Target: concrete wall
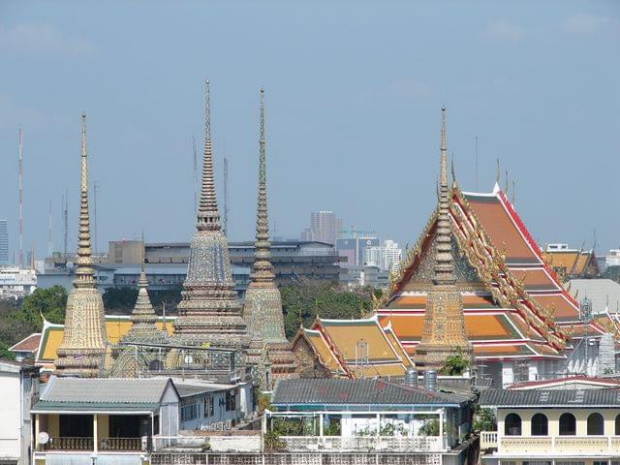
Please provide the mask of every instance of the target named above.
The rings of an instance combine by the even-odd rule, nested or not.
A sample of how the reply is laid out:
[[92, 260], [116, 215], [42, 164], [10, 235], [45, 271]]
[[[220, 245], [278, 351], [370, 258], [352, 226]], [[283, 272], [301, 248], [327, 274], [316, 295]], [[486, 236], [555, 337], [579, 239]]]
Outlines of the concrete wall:
[[0, 425], [0, 459], [19, 459], [21, 446], [20, 435], [22, 425], [20, 373], [8, 372], [0, 371], [0, 399], [2, 399], [2, 411]]

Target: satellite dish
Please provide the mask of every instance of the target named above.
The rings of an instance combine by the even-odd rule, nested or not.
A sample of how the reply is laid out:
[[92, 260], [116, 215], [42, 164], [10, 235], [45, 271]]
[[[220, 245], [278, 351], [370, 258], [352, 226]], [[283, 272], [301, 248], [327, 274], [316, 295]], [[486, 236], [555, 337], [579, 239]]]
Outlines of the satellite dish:
[[66, 267], [69, 269], [73, 269], [74, 267], [74, 263], [70, 261], [66, 263]]
[[193, 357], [190, 355], [186, 355], [184, 358], [184, 360], [185, 364], [189, 364], [193, 363]]
[[48, 443], [50, 439], [49, 435], [47, 432], [43, 431], [38, 434], [38, 443], [43, 445]]

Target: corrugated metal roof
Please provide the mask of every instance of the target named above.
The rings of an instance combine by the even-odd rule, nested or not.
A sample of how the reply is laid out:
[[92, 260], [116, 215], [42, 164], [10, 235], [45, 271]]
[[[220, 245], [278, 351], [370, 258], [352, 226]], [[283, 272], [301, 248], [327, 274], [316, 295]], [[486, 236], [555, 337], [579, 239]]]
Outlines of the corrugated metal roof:
[[271, 403], [275, 405], [332, 404], [365, 404], [388, 405], [457, 405], [472, 399], [472, 395], [428, 391], [421, 389], [377, 379], [292, 379], [278, 381]]
[[32, 413], [45, 412], [82, 411], [103, 412], [109, 411], [124, 412], [154, 411], [159, 407], [159, 403], [125, 403], [113, 402], [100, 403], [78, 402], [60, 402], [38, 401], [32, 409]]
[[482, 392], [480, 398], [480, 405], [485, 406], [512, 407], [616, 407], [620, 406], [620, 389], [598, 389], [570, 390], [546, 390], [542, 389], [530, 390], [507, 390], [489, 389]]
[[170, 379], [126, 379], [104, 378], [85, 379], [71, 378], [54, 378], [40, 397], [41, 401], [54, 402], [113, 403], [159, 403]]

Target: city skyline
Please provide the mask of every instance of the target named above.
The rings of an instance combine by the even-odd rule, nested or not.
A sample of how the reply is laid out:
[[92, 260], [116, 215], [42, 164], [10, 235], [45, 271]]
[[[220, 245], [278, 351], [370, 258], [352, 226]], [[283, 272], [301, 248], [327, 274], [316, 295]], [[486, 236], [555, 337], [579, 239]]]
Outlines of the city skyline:
[[[264, 84], [270, 96], [270, 124], [266, 137], [271, 156], [271, 226], [277, 225], [274, 235], [297, 238], [312, 210], [332, 210], [349, 223], [367, 226], [403, 245], [414, 242], [432, 208], [437, 171], [432, 162], [438, 146], [439, 110], [445, 102], [448, 109], [448, 153], [454, 156], [457, 177], [464, 190], [490, 191], [494, 183], [497, 157], [501, 159], [502, 188], [506, 169], [516, 184], [516, 208], [540, 244], [563, 241], [576, 248], [593, 243], [595, 229], [599, 252], [617, 247], [620, 220], [603, 208], [592, 208], [600, 199], [600, 186], [611, 185], [620, 166], [618, 125], [618, 53], [618, 10], [609, 3], [555, 2], [532, 21], [533, 7], [503, 7], [487, 3], [487, 8], [462, 10], [454, 3], [454, 15], [432, 5], [397, 5], [385, 11], [365, 3], [356, 9], [333, 6], [303, 7], [289, 18], [286, 9], [250, 5], [235, 9], [219, 3], [200, 7], [185, 4], [154, 17], [137, 38], [130, 25], [143, 10], [131, 5], [103, 9], [88, 1], [67, 15], [41, 2], [36, 14], [13, 1], [1, 5], [0, 44], [8, 70], [0, 79], [0, 143], [5, 179], [0, 188], [0, 217], [9, 219], [11, 258], [17, 243], [17, 136], [20, 123], [24, 131], [24, 249], [34, 241], [39, 258], [47, 248], [48, 200], [52, 200], [55, 249], [62, 250], [61, 198], [68, 192], [70, 251], [76, 247], [72, 226], [77, 222], [78, 190], [73, 162], [79, 155], [79, 115], [84, 109], [91, 119], [92, 185], [97, 184], [97, 248], [104, 251], [108, 240], [138, 238], [144, 229], [150, 241], [189, 240], [194, 212], [194, 176], [190, 139], [201, 137], [201, 82], [207, 76], [213, 83], [214, 150], [220, 207], [223, 200], [222, 160], [225, 155], [230, 163], [230, 240], [248, 240], [253, 236], [255, 157], [257, 152], [256, 91]], [[273, 42], [286, 31], [296, 31], [285, 50], [272, 54]], [[356, 42], [339, 35], [342, 22], [353, 31], [368, 30], [367, 38], [356, 34]], [[233, 35], [218, 25], [233, 14], [241, 19]], [[481, 50], [485, 58], [472, 53], [469, 64], [459, 53], [461, 39], [469, 50]], [[156, 39], [157, 26], [169, 25], [170, 43]], [[86, 28], [80, 25], [92, 12], [102, 16], [99, 24]], [[110, 37], [104, 26], [117, 19], [118, 37]], [[312, 72], [319, 62], [322, 70], [340, 66], [334, 74]], [[378, 14], [389, 29], [380, 27], [372, 18]], [[84, 69], [93, 70], [87, 78], [76, 78]], [[476, 135], [478, 139], [478, 172], [475, 168]], [[123, 80], [116, 79], [115, 68], [123, 69]], [[427, 47], [414, 46], [423, 36]], [[289, 66], [289, 55], [301, 69]], [[180, 19], [187, 32], [173, 22]]]

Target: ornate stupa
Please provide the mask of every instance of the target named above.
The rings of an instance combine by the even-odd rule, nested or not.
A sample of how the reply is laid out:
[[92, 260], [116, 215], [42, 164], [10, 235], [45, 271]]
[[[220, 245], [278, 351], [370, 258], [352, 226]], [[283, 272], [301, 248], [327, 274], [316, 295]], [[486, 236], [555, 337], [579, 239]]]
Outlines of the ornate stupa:
[[138, 294], [136, 302], [130, 318], [132, 323], [130, 331], [122, 338], [122, 342], [162, 344], [166, 344], [168, 340], [167, 334], [163, 331], [159, 330], [156, 325], [157, 317], [148, 294], [148, 282], [145, 269], [145, 257], [143, 248], [141, 271], [138, 283]]
[[90, 238], [90, 228], [88, 194], [88, 177], [86, 131], [86, 115], [82, 113], [81, 144], [81, 156], [80, 211], [78, 243], [75, 276], [72, 289], [68, 297], [63, 338], [57, 352], [57, 357], [55, 364], [59, 376], [95, 377], [100, 374], [105, 362], [106, 348], [106, 331], [104, 321], [104, 307], [102, 298], [97, 290], [93, 272], [93, 265]]
[[244, 317], [247, 323], [252, 340], [248, 356], [248, 363], [255, 365], [260, 365], [264, 351], [268, 351], [273, 379], [296, 377], [297, 369], [297, 363], [290, 342], [286, 339], [280, 291], [276, 285], [273, 267], [270, 261], [271, 256], [268, 223], [266, 173], [265, 126], [264, 109], [264, 89], [261, 89], [260, 119], [259, 162], [259, 173], [255, 248], [254, 255], [255, 259], [250, 276], [251, 281], [246, 292], [244, 308]]
[[448, 184], [445, 108], [442, 108], [442, 116], [440, 162], [440, 182], [438, 196], [438, 210], [435, 259], [433, 285], [427, 295], [427, 302], [421, 341], [416, 350], [416, 365], [423, 369], [441, 369], [449, 356], [459, 354], [459, 349], [465, 358], [470, 359], [472, 354], [471, 345], [467, 339], [465, 329], [465, 322], [461, 292], [456, 285], [456, 278], [454, 274], [454, 262], [452, 244], [452, 221], [450, 215], [451, 194]]
[[242, 316], [242, 307], [238, 300], [234, 282], [232, 278], [227, 239], [221, 229], [220, 215], [216, 198], [213, 168], [213, 160], [210, 129], [210, 106], [209, 81], [206, 81], [206, 105], [205, 142], [201, 192], [197, 215], [196, 233], [191, 241], [188, 270], [181, 301], [178, 306], [179, 316], [175, 323], [175, 343], [247, 350], [249, 343], [249, 338], [245, 321]]

